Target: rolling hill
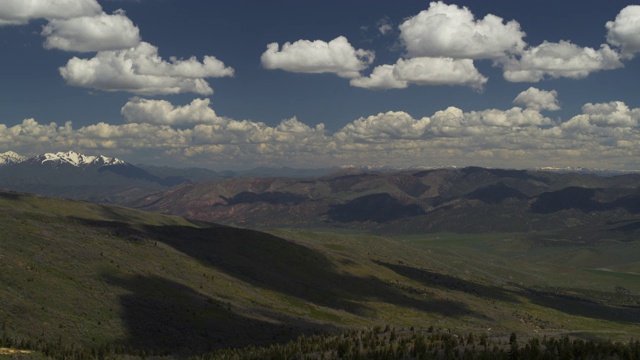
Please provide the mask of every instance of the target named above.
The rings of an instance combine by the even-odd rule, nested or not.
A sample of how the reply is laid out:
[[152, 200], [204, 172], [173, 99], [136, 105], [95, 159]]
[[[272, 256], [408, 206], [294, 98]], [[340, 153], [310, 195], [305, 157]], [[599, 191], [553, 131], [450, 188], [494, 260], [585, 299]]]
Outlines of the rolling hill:
[[640, 322], [639, 265], [632, 249], [637, 249], [638, 241], [591, 244], [564, 243], [561, 238], [536, 238], [526, 235], [501, 234], [469, 235], [438, 234], [386, 237], [351, 231], [274, 230], [266, 233], [94, 203], [48, 198], [10, 192], [0, 192], [0, 289], [3, 301], [0, 313], [4, 340], [45, 354], [61, 348], [122, 354], [163, 354], [179, 358], [223, 348], [274, 344], [292, 339], [300, 335], [370, 328], [387, 324], [399, 329], [413, 328], [485, 333], [500, 339], [513, 331], [523, 334], [570, 334], [578, 336], [627, 339], [635, 333]]

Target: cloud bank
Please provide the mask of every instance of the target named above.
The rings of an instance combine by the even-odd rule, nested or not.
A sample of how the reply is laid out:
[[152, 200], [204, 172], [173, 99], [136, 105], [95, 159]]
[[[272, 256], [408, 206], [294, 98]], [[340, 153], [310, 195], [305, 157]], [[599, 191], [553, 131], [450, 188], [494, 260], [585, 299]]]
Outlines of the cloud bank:
[[98, 153], [125, 158], [130, 161], [181, 166], [204, 166], [220, 169], [234, 169], [260, 166], [323, 167], [354, 164], [400, 167], [462, 165], [521, 168], [543, 166], [573, 166], [600, 167], [605, 164], [612, 169], [637, 168], [637, 155], [640, 150], [640, 108], [631, 108], [621, 101], [585, 104], [580, 113], [564, 121], [551, 119], [539, 112], [557, 107], [557, 92], [530, 88], [517, 96], [514, 102], [525, 107], [466, 111], [452, 106], [418, 118], [402, 111], [389, 111], [357, 119], [332, 133], [327, 132], [322, 123], [311, 127], [294, 117], [283, 120], [275, 126], [252, 120], [237, 120], [218, 116], [207, 99], [198, 98], [187, 104], [176, 105], [164, 100], [132, 98], [120, 110], [127, 122], [117, 125], [101, 123], [75, 128], [71, 124], [40, 123], [33, 119], [27, 119], [15, 126], [0, 125], [0, 151], [12, 150], [29, 155], [44, 151], [73, 149], [93, 154]]

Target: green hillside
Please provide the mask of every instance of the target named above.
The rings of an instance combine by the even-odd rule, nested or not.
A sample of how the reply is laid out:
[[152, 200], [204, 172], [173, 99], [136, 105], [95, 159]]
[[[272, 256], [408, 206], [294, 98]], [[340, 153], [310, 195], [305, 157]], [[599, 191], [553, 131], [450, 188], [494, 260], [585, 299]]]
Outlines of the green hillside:
[[390, 325], [399, 329], [429, 329], [473, 332], [499, 339], [514, 331], [525, 336], [567, 334], [592, 338], [627, 340], [636, 335], [640, 319], [640, 277], [636, 255], [640, 243], [631, 241], [584, 245], [515, 234], [452, 235], [442, 234], [396, 237], [383, 237], [357, 232], [291, 230], [252, 231], [192, 221], [182, 218], [90, 203], [0, 192], [0, 317], [3, 345], [32, 349], [44, 354], [54, 348], [81, 349], [94, 352], [170, 354], [179, 357], [201, 354], [215, 349], [284, 342], [305, 335]]

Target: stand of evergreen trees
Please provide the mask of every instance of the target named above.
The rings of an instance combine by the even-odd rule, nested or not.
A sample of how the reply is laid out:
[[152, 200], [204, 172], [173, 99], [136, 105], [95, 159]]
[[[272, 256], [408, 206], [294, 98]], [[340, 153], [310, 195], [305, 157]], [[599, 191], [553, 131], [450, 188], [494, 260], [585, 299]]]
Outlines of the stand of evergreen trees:
[[523, 342], [519, 342], [515, 333], [510, 336], [495, 336], [489, 337], [486, 333], [479, 335], [471, 333], [467, 335], [428, 331], [397, 331], [388, 327], [383, 332], [376, 328], [369, 331], [353, 331], [340, 334], [326, 334], [307, 337], [303, 336], [292, 342], [259, 348], [255, 347], [222, 350], [193, 358], [200, 360], [229, 359], [343, 359], [362, 360], [421, 359], [458, 359], [553, 360], [578, 359], [582, 360], [601, 359], [640, 360], [640, 341], [632, 340], [626, 343], [619, 342], [572, 339], [568, 335], [558, 339], [551, 337], [532, 337]]
[[[251, 346], [239, 349], [224, 349], [205, 354], [190, 356], [193, 360], [236, 359], [307, 359], [311, 360], [330, 359], [370, 359], [374, 360], [399, 359], [415, 360], [434, 359], [442, 360], [456, 359], [561, 360], [575, 359], [586, 360], [595, 359], [640, 360], [640, 341], [619, 342], [586, 340], [564, 336], [560, 338], [548, 337], [531, 337], [520, 340], [515, 333], [509, 334], [458, 334], [447, 331], [436, 331], [432, 328], [425, 330], [397, 330], [388, 326], [383, 329], [379, 327], [367, 330], [354, 330], [336, 334], [321, 334], [309, 336], [301, 336], [291, 342], [263, 347]], [[35, 351], [47, 358], [60, 359], [82, 359], [157, 358], [185, 358], [185, 349], [177, 349], [173, 355], [165, 352], [137, 349], [132, 345], [117, 344], [100, 346], [88, 349], [77, 345], [63, 343], [61, 339], [53, 342], [42, 339], [16, 339], [3, 334], [0, 340], [0, 347]]]

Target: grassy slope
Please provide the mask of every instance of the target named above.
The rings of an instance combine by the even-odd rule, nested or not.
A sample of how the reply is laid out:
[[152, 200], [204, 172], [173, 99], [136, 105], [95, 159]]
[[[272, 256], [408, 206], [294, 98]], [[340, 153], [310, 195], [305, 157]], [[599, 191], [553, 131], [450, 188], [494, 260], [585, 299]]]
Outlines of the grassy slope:
[[[638, 268], [628, 257], [633, 242], [600, 249], [583, 249], [575, 255], [575, 248], [540, 248], [527, 238], [502, 235], [464, 236], [444, 234], [398, 238], [378, 237], [360, 233], [289, 230], [274, 230], [270, 234], [193, 222], [180, 218], [88, 203], [0, 193], [0, 292], [3, 304], [0, 308], [2, 331], [16, 337], [79, 343], [86, 348], [115, 343], [141, 348], [169, 351], [199, 352], [211, 348], [280, 341], [308, 332], [386, 324], [419, 328], [434, 327], [497, 332], [551, 333], [571, 331], [589, 332], [627, 339], [637, 331], [640, 312], [634, 305], [640, 290], [637, 276], [626, 270]], [[602, 251], [612, 260], [590, 267], [590, 251]], [[635, 296], [615, 294], [614, 285], [626, 288]]]

